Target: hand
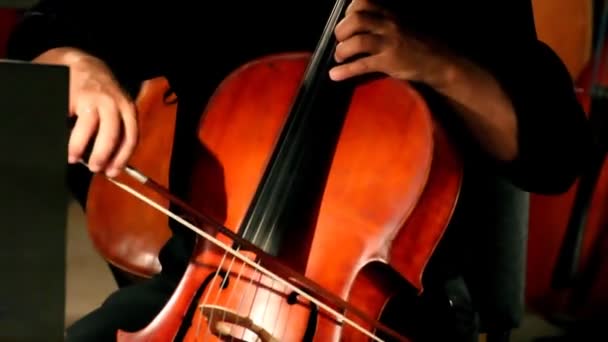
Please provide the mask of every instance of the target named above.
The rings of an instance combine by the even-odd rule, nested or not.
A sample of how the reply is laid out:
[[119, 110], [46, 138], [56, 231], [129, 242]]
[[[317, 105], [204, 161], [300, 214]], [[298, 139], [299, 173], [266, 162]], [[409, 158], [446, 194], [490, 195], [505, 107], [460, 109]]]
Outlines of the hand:
[[441, 81], [447, 69], [444, 56], [438, 53], [430, 43], [424, 42], [406, 33], [398, 24], [396, 19], [386, 10], [373, 3], [372, 0], [353, 0], [347, 9], [345, 16], [337, 25], [335, 29], [335, 35], [338, 42], [335, 53], [335, 59], [339, 64], [350, 58], [359, 57], [347, 63], [335, 67], [330, 70], [330, 78], [335, 81], [339, 81], [363, 74], [379, 72], [398, 79], [424, 82], [433, 84]]
[[124, 167], [136, 147], [138, 130], [136, 118], [136, 107], [129, 97], [122, 89], [105, 63], [99, 59], [78, 50], [66, 48], [60, 48], [48, 51], [37, 58], [36, 62], [64, 64], [70, 66], [69, 115], [78, 116], [69, 140], [68, 151], [68, 163], [76, 163], [81, 159], [85, 150], [96, 132], [95, 141], [88, 162], [89, 167], [92, 172], [99, 172], [104, 171], [109, 177], [116, 177]]

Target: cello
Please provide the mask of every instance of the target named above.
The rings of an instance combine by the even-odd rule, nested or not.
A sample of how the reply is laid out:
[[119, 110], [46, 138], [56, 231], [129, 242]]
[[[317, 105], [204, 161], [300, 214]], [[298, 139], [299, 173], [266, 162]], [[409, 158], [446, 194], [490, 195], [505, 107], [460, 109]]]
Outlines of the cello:
[[592, 0], [533, 0], [532, 3], [535, 23], [538, 39], [550, 46], [560, 57], [574, 78], [578, 77], [589, 61], [592, 49], [593, 11]]
[[422, 290], [422, 274], [451, 217], [459, 195], [462, 176], [461, 159], [442, 128], [433, 118], [421, 95], [409, 84], [388, 77], [335, 83], [329, 81], [328, 72], [333, 60], [334, 40], [333, 29], [346, 8], [346, 0], [337, 0], [314, 55], [296, 53], [267, 56], [248, 63], [229, 75], [216, 90], [199, 124], [199, 153], [190, 181], [192, 192], [185, 200], [175, 198], [160, 184], [131, 167], [125, 174], [179, 206], [185, 217], [176, 214], [115, 178], [110, 181], [162, 213], [197, 233], [199, 237], [188, 267], [172, 297], [157, 317], [142, 332], [118, 332], [119, 341], [154, 340], [220, 340], [233, 337], [239, 340], [359, 340], [366, 338], [381, 341], [389, 337], [406, 340], [400, 333], [380, 322], [390, 301], [401, 293]]
[[[91, 181], [87, 195], [86, 210], [87, 229], [94, 247], [105, 260], [134, 279], [149, 278], [162, 270], [158, 257], [160, 250], [171, 235], [167, 216], [118, 188], [102, 175], [95, 174]], [[165, 78], [159, 77], [144, 82], [135, 101], [138, 113], [139, 144], [129, 162], [164, 187], [168, 187], [169, 171], [177, 106], [175, 96], [170, 91], [169, 84]], [[119, 180], [169, 209], [169, 200], [163, 197], [128, 177], [119, 176]], [[108, 215], [109, 210], [113, 215]]]
[[578, 93], [578, 98], [589, 118], [597, 144], [597, 149], [590, 152], [591, 157], [585, 173], [571, 188], [567, 193], [557, 196], [532, 195], [530, 205], [529, 256], [528, 261], [526, 301], [532, 309], [559, 326], [574, 329], [579, 325], [603, 330], [603, 325], [599, 322], [606, 319], [608, 310], [608, 258], [605, 251], [608, 245], [608, 164], [605, 157], [606, 153], [607, 111], [605, 94], [603, 90], [608, 81], [606, 60], [608, 49], [604, 36], [606, 31], [606, 14], [603, 24], [600, 28], [595, 57], [582, 72], [577, 83], [582, 91]]
[[[160, 272], [161, 268], [158, 256], [160, 250], [170, 236], [170, 232], [166, 216], [116, 187], [101, 175], [94, 175], [89, 188], [86, 209], [87, 228], [95, 249], [108, 262], [135, 278], [148, 278]], [[172, 134], [175, 124], [176, 103], [168, 96], [169, 85], [164, 78], [160, 77], [144, 82], [136, 102], [140, 119], [138, 123], [141, 142], [131, 158], [131, 164], [167, 188], [172, 144]], [[588, 60], [591, 42], [591, 1], [571, 0], [536, 0], [532, 2], [538, 36], [558, 53], [572, 75], [578, 75]], [[121, 180], [168, 208], [167, 200], [126, 177], [120, 177]], [[532, 196], [532, 200], [549, 201], [542, 196]], [[528, 279], [535, 279], [536, 272], [529, 272]], [[111, 208], [113, 215], [106, 214]], [[133, 216], [132, 212], [138, 212], [137, 217]], [[566, 19], [569, 25], [562, 25]]]

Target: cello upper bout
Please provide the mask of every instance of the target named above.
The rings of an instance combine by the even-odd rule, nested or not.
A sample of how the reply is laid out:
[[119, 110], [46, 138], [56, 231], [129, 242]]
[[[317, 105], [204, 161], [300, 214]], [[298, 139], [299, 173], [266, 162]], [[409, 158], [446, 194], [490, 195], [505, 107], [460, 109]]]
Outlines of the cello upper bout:
[[593, 6], [591, 0], [534, 0], [532, 2], [536, 28], [538, 39], [544, 42], [552, 48], [562, 60], [568, 69], [572, 77], [576, 78], [587, 64], [591, 56], [592, 44], [593, 16]]
[[[96, 174], [92, 180], [88, 195], [86, 213], [88, 230], [94, 246], [104, 259], [129, 273], [142, 277], [149, 277], [160, 272], [161, 266], [158, 257], [160, 250], [170, 236], [167, 217], [148, 205], [117, 187], [102, 176]], [[164, 78], [154, 78], [143, 83], [136, 101], [138, 115], [139, 137], [138, 145], [129, 163], [160, 184], [167, 187], [168, 181], [176, 113], [176, 105], [164, 96], [169, 89], [169, 82]], [[167, 200], [125, 175], [120, 175], [117, 179], [133, 188], [167, 208], [169, 204]]]

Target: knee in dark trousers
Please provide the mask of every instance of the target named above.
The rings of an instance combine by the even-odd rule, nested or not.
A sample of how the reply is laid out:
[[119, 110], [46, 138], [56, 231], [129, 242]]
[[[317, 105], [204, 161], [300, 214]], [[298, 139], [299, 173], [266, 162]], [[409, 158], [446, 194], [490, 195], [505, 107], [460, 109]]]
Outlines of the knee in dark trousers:
[[432, 342], [439, 341], [462, 342], [478, 342], [478, 318], [472, 307], [470, 298], [460, 277], [435, 288], [428, 287], [421, 295], [415, 294], [404, 294], [393, 299], [384, 310], [390, 313], [387, 325], [393, 327], [400, 333], [417, 342]]

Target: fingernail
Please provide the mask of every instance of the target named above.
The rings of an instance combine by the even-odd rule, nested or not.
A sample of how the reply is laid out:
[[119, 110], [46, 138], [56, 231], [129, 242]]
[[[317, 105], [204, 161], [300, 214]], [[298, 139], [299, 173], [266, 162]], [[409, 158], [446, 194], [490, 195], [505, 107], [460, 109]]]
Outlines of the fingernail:
[[106, 171], [106, 176], [112, 178], [118, 176], [120, 170], [113, 168]]
[[336, 71], [333, 69], [332, 68], [329, 72], [330, 79], [332, 79], [334, 81], [338, 80], [337, 79]]

